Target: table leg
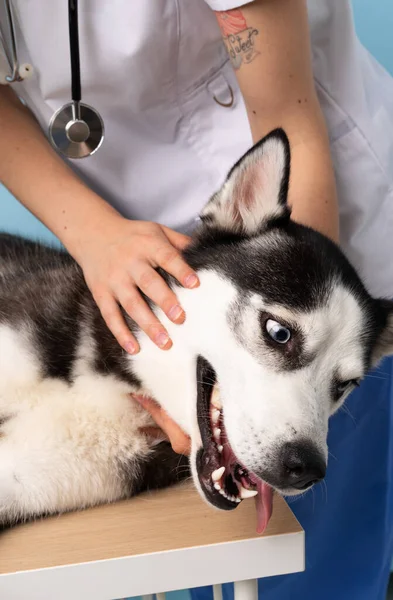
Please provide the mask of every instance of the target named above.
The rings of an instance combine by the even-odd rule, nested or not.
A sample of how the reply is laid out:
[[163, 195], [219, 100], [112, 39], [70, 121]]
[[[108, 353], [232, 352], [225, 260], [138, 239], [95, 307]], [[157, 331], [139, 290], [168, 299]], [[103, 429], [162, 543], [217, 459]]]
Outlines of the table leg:
[[213, 600], [223, 600], [222, 591], [222, 586], [220, 585], [214, 585], [213, 588]]
[[258, 584], [257, 580], [249, 580], [245, 581], [239, 581], [234, 583], [234, 600], [258, 600]]

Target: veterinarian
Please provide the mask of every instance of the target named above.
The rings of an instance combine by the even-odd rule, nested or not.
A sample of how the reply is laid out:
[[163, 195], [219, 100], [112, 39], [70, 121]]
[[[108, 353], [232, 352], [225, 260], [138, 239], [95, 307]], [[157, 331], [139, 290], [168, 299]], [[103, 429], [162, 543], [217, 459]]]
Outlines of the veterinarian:
[[[180, 328], [186, 316], [174, 295], [154, 269], [161, 266], [190, 289], [199, 285], [197, 276], [185, 263], [178, 252], [187, 245], [201, 208], [222, 182], [229, 168], [247, 148], [276, 126], [284, 127], [293, 147], [290, 195], [294, 218], [339, 241], [374, 295], [393, 297], [393, 262], [391, 258], [393, 226], [393, 81], [359, 44], [354, 29], [348, 0], [309, 0], [308, 11], [304, 0], [175, 0], [96, 2], [79, 1], [79, 36], [82, 100], [96, 111], [94, 126], [104, 133], [92, 146], [92, 153], [76, 160], [55, 149], [48, 129], [54, 115], [72, 100], [67, 2], [12, 0], [19, 68], [15, 82], [0, 87], [0, 178], [10, 191], [56, 235], [83, 268], [88, 284], [106, 322], [121, 346], [132, 354], [140, 348], [120, 316], [120, 304], [164, 352], [173, 342], [139, 295], [138, 288], [159, 305]], [[330, 462], [325, 485], [289, 502], [306, 531], [307, 563], [305, 573], [260, 581], [261, 597], [267, 600], [312, 599], [383, 600], [393, 551], [393, 497], [392, 388], [393, 360], [386, 360], [376, 375], [370, 375], [332, 422], [329, 438]], [[178, 451], [187, 450], [187, 440], [153, 403], [145, 403]], [[194, 590], [194, 600], [209, 598], [212, 590]], [[1, 17], [2, 29], [8, 29], [4, 10]]]

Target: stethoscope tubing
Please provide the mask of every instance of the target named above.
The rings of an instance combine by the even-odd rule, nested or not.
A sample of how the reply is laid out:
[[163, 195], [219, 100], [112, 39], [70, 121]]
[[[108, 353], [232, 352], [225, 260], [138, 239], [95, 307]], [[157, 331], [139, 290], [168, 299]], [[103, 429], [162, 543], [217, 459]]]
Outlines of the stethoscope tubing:
[[78, 8], [78, 0], [68, 0], [69, 27], [70, 53], [71, 73], [71, 97], [74, 102], [80, 102], [82, 97], [81, 86], [80, 63], [79, 41]]
[[[11, 75], [6, 75], [5, 79], [7, 83], [12, 83], [17, 82], [22, 80], [19, 73], [19, 67], [20, 67], [18, 58], [16, 36], [15, 32], [13, 15], [12, 11], [11, 0], [5, 0], [5, 8], [8, 25], [8, 28], [10, 36], [10, 56], [7, 57], [11, 68]], [[6, 48], [3, 49], [6, 51]]]

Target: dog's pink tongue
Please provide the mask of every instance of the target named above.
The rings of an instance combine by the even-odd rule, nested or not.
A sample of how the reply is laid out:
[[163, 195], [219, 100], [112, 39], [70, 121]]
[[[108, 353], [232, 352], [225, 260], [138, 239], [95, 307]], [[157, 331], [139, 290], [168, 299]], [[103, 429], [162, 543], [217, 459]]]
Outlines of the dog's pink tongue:
[[273, 491], [271, 487], [262, 481], [258, 479], [257, 486], [258, 494], [255, 498], [256, 507], [257, 515], [257, 533], [262, 534], [266, 528], [272, 514], [272, 503]]

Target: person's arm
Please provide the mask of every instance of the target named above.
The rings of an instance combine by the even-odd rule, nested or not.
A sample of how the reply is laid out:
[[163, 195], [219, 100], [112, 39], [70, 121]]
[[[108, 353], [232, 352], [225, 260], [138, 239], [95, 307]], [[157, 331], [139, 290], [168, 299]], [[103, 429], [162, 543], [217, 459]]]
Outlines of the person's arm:
[[138, 351], [138, 345], [125, 323], [118, 308], [120, 304], [160, 348], [167, 349], [172, 345], [165, 330], [139, 294], [138, 288], [159, 305], [173, 322], [180, 323], [184, 320], [184, 314], [174, 294], [153, 268], [159, 266], [170, 273], [187, 287], [194, 287], [199, 284], [194, 272], [186, 265], [179, 252], [188, 242], [188, 237], [153, 223], [138, 222], [125, 219], [83, 183], [53, 150], [29, 110], [24, 107], [10, 88], [0, 85], [0, 180], [22, 204], [34, 214], [57, 236], [83, 269], [85, 278], [107, 324], [123, 348], [132, 353]]
[[310, 41], [306, 4], [306, 0], [256, 0], [237, 9], [215, 13], [245, 102], [254, 143], [276, 127], [284, 128], [290, 140], [292, 157], [289, 199], [294, 220], [314, 228], [338, 241], [338, 214], [335, 182], [326, 127], [313, 82]]

